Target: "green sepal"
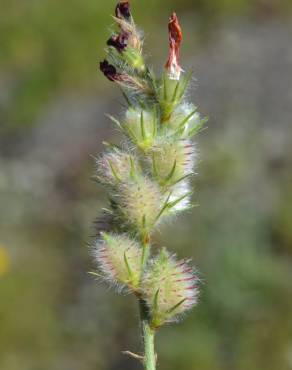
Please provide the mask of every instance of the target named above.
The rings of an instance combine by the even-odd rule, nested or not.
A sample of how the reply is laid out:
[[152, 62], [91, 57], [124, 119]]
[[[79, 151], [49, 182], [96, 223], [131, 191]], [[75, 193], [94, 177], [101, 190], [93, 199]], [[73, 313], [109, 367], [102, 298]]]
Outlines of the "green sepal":
[[181, 101], [183, 97], [190, 82], [192, 75], [192, 71], [186, 75], [181, 75], [180, 80], [174, 80], [169, 78], [167, 73], [165, 72], [162, 78], [161, 83], [161, 91], [159, 101], [161, 107], [162, 115], [162, 122], [168, 121], [172, 113], [176, 107]]

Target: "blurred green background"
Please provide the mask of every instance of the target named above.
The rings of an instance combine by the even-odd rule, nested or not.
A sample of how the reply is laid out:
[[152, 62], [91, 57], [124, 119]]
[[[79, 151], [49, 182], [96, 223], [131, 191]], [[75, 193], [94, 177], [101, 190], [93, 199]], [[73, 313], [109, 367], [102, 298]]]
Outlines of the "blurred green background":
[[[197, 137], [201, 160], [197, 167], [194, 201], [200, 206], [161, 230], [155, 237], [155, 243], [167, 246], [183, 257], [191, 256], [201, 272], [203, 282], [200, 305], [179, 325], [163, 328], [157, 336], [159, 370], [292, 370], [292, 34], [292, 0], [132, 0], [133, 12], [137, 23], [145, 30], [146, 40], [145, 47], [149, 62], [160, 72], [167, 55], [167, 18], [174, 9], [178, 12], [184, 31], [182, 62], [185, 69], [193, 67], [197, 80], [190, 96], [203, 114], [209, 116], [208, 128]], [[106, 203], [104, 191], [89, 180], [95, 166], [90, 155], [100, 153], [102, 140], [120, 141], [120, 134], [114, 130], [104, 113], [116, 114], [123, 109], [122, 100], [115, 86], [104, 79], [97, 67], [108, 35], [115, 1], [87, 0], [1, 0], [0, 27], [0, 361], [0, 370], [96, 370], [139, 369], [140, 365], [121, 354], [121, 350], [139, 351], [138, 309], [132, 296], [119, 297], [86, 273], [93, 268], [87, 246], [95, 232], [92, 222]]]

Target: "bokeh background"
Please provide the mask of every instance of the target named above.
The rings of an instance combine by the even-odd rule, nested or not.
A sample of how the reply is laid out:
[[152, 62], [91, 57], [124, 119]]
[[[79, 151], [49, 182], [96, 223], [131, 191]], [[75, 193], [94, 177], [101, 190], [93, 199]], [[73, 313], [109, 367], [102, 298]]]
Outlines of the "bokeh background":
[[[177, 252], [180, 257], [191, 256], [200, 270], [203, 282], [200, 305], [179, 325], [163, 328], [156, 337], [160, 370], [292, 370], [292, 35], [292, 0], [132, 0], [135, 21], [145, 30], [146, 40], [145, 47], [149, 62], [160, 72], [167, 56], [167, 18], [174, 9], [179, 14], [184, 30], [182, 61], [184, 68], [193, 68], [197, 79], [190, 97], [204, 114], [209, 116], [208, 128], [196, 138], [201, 158], [194, 181], [196, 208], [155, 236], [155, 243], [165, 245]], [[106, 203], [104, 191], [90, 180], [95, 165], [90, 155], [102, 151], [102, 140], [118, 142], [121, 134], [114, 130], [105, 113], [117, 114], [123, 109], [122, 100], [115, 86], [104, 79], [97, 67], [108, 35], [115, 0], [1, 0], [0, 27], [0, 356], [0, 370], [96, 370], [139, 369], [140, 365], [121, 354], [121, 350], [139, 351], [138, 309], [132, 296], [119, 297], [86, 273], [93, 269], [87, 246], [95, 232], [92, 222]]]

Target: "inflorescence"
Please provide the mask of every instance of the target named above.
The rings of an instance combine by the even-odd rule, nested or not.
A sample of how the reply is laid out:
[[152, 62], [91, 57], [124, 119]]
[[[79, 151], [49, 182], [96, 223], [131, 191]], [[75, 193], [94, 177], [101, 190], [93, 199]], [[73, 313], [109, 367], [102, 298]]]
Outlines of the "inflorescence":
[[120, 119], [110, 117], [125, 137], [121, 147], [107, 144], [107, 149], [96, 161], [96, 180], [105, 187], [109, 198], [109, 206], [100, 220], [98, 237], [94, 246], [94, 255], [98, 268], [98, 273], [107, 283], [116, 287], [119, 292], [125, 291], [134, 293], [147, 309], [147, 317], [151, 330], [155, 330], [166, 323], [175, 321], [197, 304], [199, 280], [195, 271], [188, 261], [179, 260], [165, 248], [150, 253], [152, 233], [165, 221], [191, 207], [191, 188], [190, 184], [197, 158], [196, 148], [191, 139], [197, 134], [206, 120], [201, 118], [194, 105], [186, 101], [186, 95], [191, 79], [191, 73], [185, 73], [180, 65], [180, 47], [182, 40], [182, 33], [176, 13], [171, 14], [168, 25], [169, 37], [169, 54], [161, 78], [156, 78], [153, 71], [146, 65], [143, 53], [143, 35], [134, 22], [128, 1], [120, 1], [116, 7], [114, 19], [117, 25], [116, 29], [107, 42], [106, 57], [100, 64], [100, 69], [107, 78], [119, 86], [127, 103], [127, 110]]

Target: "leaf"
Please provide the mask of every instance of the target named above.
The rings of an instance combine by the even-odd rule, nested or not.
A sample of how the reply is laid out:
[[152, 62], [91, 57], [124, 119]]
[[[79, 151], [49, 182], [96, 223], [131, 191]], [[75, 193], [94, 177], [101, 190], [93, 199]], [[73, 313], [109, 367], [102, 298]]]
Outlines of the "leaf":
[[176, 100], [176, 98], [178, 91], [180, 83], [179, 79], [176, 84], [176, 87], [175, 87], [172, 99], [172, 103], [174, 103]]
[[168, 202], [171, 196], [172, 192], [170, 192], [162, 207], [157, 216], [155, 221], [156, 223], [166, 209], [168, 208], [168, 204], [169, 204]]
[[129, 97], [123, 89], [120, 90], [122, 90], [122, 94], [124, 97], [129, 107], [133, 107], [132, 103], [131, 102]]
[[158, 289], [155, 294], [153, 301], [153, 310], [156, 311], [158, 307], [158, 297], [160, 289]]
[[153, 131], [152, 135], [154, 139], [155, 138], [157, 134], [157, 129], [158, 115], [157, 108], [158, 107], [154, 106], [153, 111]]
[[188, 86], [192, 76], [192, 73], [194, 72], [190, 71], [185, 78], [185, 80], [186, 81], [182, 82], [183, 88], [182, 86], [182, 91], [178, 99], [180, 101], [185, 93], [185, 91], [187, 87]]
[[130, 163], [130, 169], [131, 167], [130, 173], [130, 177], [133, 179], [135, 176], [135, 166], [134, 161], [132, 156], [129, 157]]
[[104, 277], [100, 274], [96, 272], [90, 272], [92, 271], [86, 273], [88, 273], [88, 274], [101, 278], [102, 278]]
[[205, 118], [200, 120], [200, 122], [191, 130], [190, 131], [188, 135], [189, 137], [193, 136], [198, 133], [198, 132], [207, 121], [208, 123], [208, 119], [207, 117]]
[[139, 96], [136, 96], [136, 99], [142, 109], [146, 109], [145, 102], [144, 104], [143, 100], [141, 100]]
[[172, 202], [167, 204], [167, 208], [171, 208], [170, 209], [172, 208], [184, 199], [192, 194], [192, 192], [189, 192], [179, 198]]
[[142, 221], [142, 228], [145, 229], [146, 227], [146, 218], [145, 214], [143, 214]]
[[124, 253], [124, 260], [128, 273], [130, 278], [132, 278], [133, 274], [131, 269], [126, 255], [126, 250]]
[[152, 155], [152, 163], [153, 173], [154, 177], [156, 177], [157, 179], [158, 173], [156, 163], [155, 156], [154, 152]]
[[187, 298], [184, 298], [175, 305], [168, 310], [167, 311], [168, 314], [170, 314], [181, 305], [185, 302]]
[[117, 174], [115, 170], [111, 160], [108, 160], [108, 162], [110, 166], [112, 173], [117, 182], [120, 182], [121, 180]]
[[164, 180], [165, 184], [166, 183], [169, 181], [170, 181], [174, 174], [176, 169], [176, 160], [175, 158], [173, 166], [170, 172], [166, 177]]
[[178, 129], [177, 131], [182, 133], [185, 126], [188, 122], [194, 115], [197, 111], [197, 108], [195, 108], [191, 113], [186, 116], [180, 124], [179, 123]]
[[189, 177], [193, 175], [194, 174], [190, 173], [188, 174], [187, 174], [183, 176], [171, 184], [172, 186], [175, 185]]
[[144, 141], [146, 138], [145, 130], [144, 119], [144, 113], [142, 109], [141, 111], [140, 120], [141, 134]]
[[114, 123], [122, 130], [123, 130], [123, 128], [120, 122], [114, 117], [108, 114], [105, 115]]
[[102, 144], [107, 147], [111, 149], [116, 149], [121, 150], [123, 149], [119, 146], [115, 144], [110, 143], [106, 141], [103, 141]]
[[166, 78], [166, 74], [164, 74], [163, 77], [163, 82], [164, 96], [164, 100], [166, 101], [168, 100], [167, 93]]

